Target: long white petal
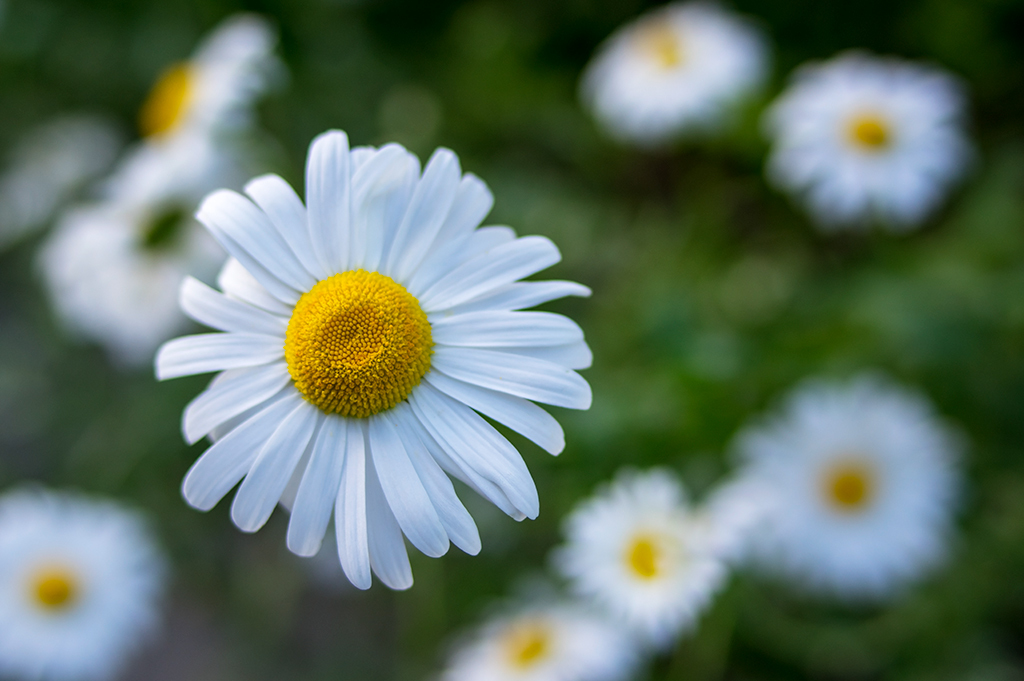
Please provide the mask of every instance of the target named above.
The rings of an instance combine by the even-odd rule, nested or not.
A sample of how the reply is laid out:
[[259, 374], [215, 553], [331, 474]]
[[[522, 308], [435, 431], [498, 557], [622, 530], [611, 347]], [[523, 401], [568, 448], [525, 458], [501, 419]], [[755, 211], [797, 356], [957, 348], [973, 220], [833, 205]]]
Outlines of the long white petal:
[[467, 235], [480, 225], [492, 208], [494, 203], [494, 198], [487, 186], [481, 179], [471, 173], [467, 173], [461, 178], [455, 198], [448, 215], [437, 236], [435, 242], [437, 246]]
[[426, 445], [420, 438], [421, 429], [417, 428], [418, 420], [407, 403], [401, 403], [391, 411], [390, 415], [417, 474], [422, 482], [444, 528], [453, 543], [470, 555], [476, 555], [481, 550], [481, 541], [475, 522], [458, 497], [450, 480], [429, 452]]
[[564, 316], [548, 312], [481, 311], [442, 318], [432, 322], [432, 337], [435, 343], [442, 345], [480, 347], [525, 346], [548, 346], [569, 344], [583, 340], [583, 332], [576, 323]]
[[435, 348], [431, 361], [432, 368], [455, 378], [472, 384], [539, 402], [574, 409], [589, 409], [592, 398], [591, 389], [585, 380], [573, 371], [547, 361], [521, 355], [474, 348], [452, 348], [441, 346]]
[[577, 370], [589, 368], [593, 361], [593, 355], [585, 340], [574, 343], [554, 346], [516, 347], [501, 347], [489, 348], [495, 351], [535, 358], [559, 365], [566, 368]]
[[274, 174], [268, 174], [253, 179], [243, 189], [269, 218], [279, 233], [308, 272], [317, 279], [323, 279], [331, 274], [324, 270], [314, 249], [308, 222], [307, 211], [300, 198], [286, 181]]
[[234, 523], [244, 532], [254, 532], [264, 525], [272, 513], [315, 431], [321, 412], [297, 394], [284, 400], [294, 407], [274, 432], [260, 452], [250, 471], [243, 481], [232, 503], [231, 514]]
[[293, 305], [282, 302], [270, 294], [248, 270], [235, 258], [229, 257], [225, 262], [217, 278], [217, 282], [220, 287], [228, 296], [250, 304], [282, 317], [290, 317], [293, 310]]
[[192, 445], [211, 432], [214, 428], [275, 395], [292, 380], [284, 362], [259, 367], [231, 370], [221, 374], [202, 392], [185, 407], [182, 419], [182, 432], [187, 442]]
[[538, 236], [520, 237], [512, 242], [494, 248], [457, 267], [426, 290], [419, 298], [423, 310], [430, 312], [446, 309], [489, 293], [495, 289], [544, 269], [558, 262], [561, 256], [554, 244], [547, 238]]
[[288, 323], [288, 319], [273, 315], [261, 309], [230, 298], [188, 275], [182, 282], [179, 299], [182, 310], [195, 321], [215, 329], [228, 332], [244, 332], [284, 336]]
[[367, 528], [365, 434], [362, 420], [348, 420], [342, 476], [335, 505], [335, 529], [340, 563], [346, 575], [352, 584], [363, 590], [370, 588], [372, 581], [368, 543]]
[[[281, 399], [254, 414], [207, 449], [188, 471], [183, 482], [182, 493], [187, 502], [194, 507], [204, 511], [209, 510], [248, 473], [261, 448], [295, 406], [294, 399]], [[300, 399], [297, 392], [294, 397]]]
[[456, 197], [461, 173], [457, 156], [449, 150], [439, 147], [428, 162], [410, 200], [409, 205], [396, 233], [387, 261], [382, 271], [400, 283], [404, 283], [424, 258], [442, 226]]
[[458, 381], [438, 372], [429, 372], [425, 377], [426, 381], [439, 390], [488, 417], [523, 435], [550, 453], [556, 455], [564, 449], [565, 444], [564, 433], [557, 420], [541, 408], [528, 400]]
[[[229, 253], [237, 259], [276, 297], [286, 302], [292, 302], [294, 293], [289, 294], [279, 284], [295, 292], [304, 292], [316, 284], [316, 279], [305, 269], [266, 215], [247, 198], [231, 190], [218, 190], [206, 197], [200, 206], [196, 216]], [[272, 275], [270, 283], [260, 276], [263, 271]], [[287, 296], [282, 298], [278, 292], [283, 293]]]
[[345, 459], [348, 419], [329, 415], [324, 418], [309, 460], [302, 477], [291, 512], [286, 541], [289, 549], [300, 556], [312, 556], [318, 553], [338, 496]]
[[388, 504], [372, 463], [372, 459], [368, 459], [366, 469], [366, 513], [369, 559], [373, 571], [383, 583], [393, 589], [402, 590], [412, 587], [413, 581], [412, 573], [401, 529]]
[[419, 163], [415, 156], [397, 144], [389, 144], [382, 147], [360, 167], [353, 179], [354, 193], [354, 222], [352, 238], [352, 252], [348, 264], [349, 268], [361, 267], [376, 272], [387, 253], [387, 246], [394, 241], [394, 235], [405, 214], [419, 175]]
[[487, 295], [457, 306], [451, 309], [451, 314], [460, 314], [485, 310], [518, 310], [525, 309], [567, 296], [588, 297], [593, 293], [587, 286], [570, 281], [552, 280], [548, 281], [538, 281], [514, 282]]
[[344, 132], [333, 130], [321, 134], [313, 140], [309, 149], [306, 171], [306, 203], [311, 242], [320, 264], [320, 272], [332, 274], [343, 271], [348, 261], [352, 217], [351, 194], [352, 181], [348, 138]]
[[462, 466], [472, 468], [483, 477], [498, 485], [514, 506], [528, 517], [535, 518], [539, 512], [539, 499], [535, 485], [518, 451], [497, 431], [481, 417], [467, 406], [450, 398], [427, 383], [422, 383], [412, 393], [409, 401], [417, 417], [431, 435], [446, 452]]
[[371, 456], [377, 476], [393, 514], [410, 542], [426, 555], [437, 558], [447, 552], [449, 545], [447, 534], [415, 469], [411, 462], [390, 415], [386, 412], [368, 419], [368, 430]]
[[412, 294], [418, 296], [455, 268], [477, 256], [516, 239], [516, 233], [512, 228], [505, 226], [487, 226], [475, 230], [467, 236], [450, 240], [444, 244], [440, 244], [428, 257], [410, 278], [406, 287]]
[[252, 366], [257, 366], [270, 363], [283, 358], [283, 343], [281, 338], [262, 334], [236, 333], [212, 333], [180, 337], [167, 342], [159, 349], [156, 359], [156, 373], [158, 380]]

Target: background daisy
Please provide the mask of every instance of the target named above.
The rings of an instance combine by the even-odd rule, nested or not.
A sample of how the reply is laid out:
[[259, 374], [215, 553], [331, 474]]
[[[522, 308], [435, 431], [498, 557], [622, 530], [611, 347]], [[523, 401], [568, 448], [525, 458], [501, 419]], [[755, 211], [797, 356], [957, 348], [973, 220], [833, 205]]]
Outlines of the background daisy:
[[957, 466], [961, 444], [924, 398], [871, 375], [845, 383], [810, 382], [796, 389], [776, 416], [739, 434], [737, 443], [747, 477], [764, 485], [773, 494], [754, 539], [755, 558], [767, 568], [784, 574], [799, 586], [831, 592], [844, 597], [886, 597], [918, 578], [946, 555], [960, 477]]
[[806, 65], [794, 75], [792, 82], [766, 114], [766, 127], [772, 140], [772, 150], [766, 166], [770, 181], [800, 197], [818, 223], [828, 230], [848, 225], [860, 227], [879, 221], [896, 232], [917, 227], [938, 205], [953, 182], [961, 178], [973, 155], [964, 128], [966, 101], [960, 82], [938, 69], [893, 58], [881, 58], [853, 51], [823, 63]]
[[165, 562], [145, 522], [138, 514], [108, 502], [70, 494], [24, 488], [0, 495], [0, 675], [14, 679], [58, 681], [97, 681], [114, 678], [130, 654], [151, 637], [159, 617], [159, 602], [165, 581]]

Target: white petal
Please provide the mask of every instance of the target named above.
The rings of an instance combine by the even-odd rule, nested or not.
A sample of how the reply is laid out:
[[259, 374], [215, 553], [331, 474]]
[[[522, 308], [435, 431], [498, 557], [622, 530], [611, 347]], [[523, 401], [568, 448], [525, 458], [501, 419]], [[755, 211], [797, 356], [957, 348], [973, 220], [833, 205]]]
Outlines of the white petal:
[[415, 470], [388, 412], [369, 418], [368, 425], [369, 441], [372, 461], [389, 506], [403, 531], [413, 545], [428, 556], [437, 557], [447, 552], [449, 545], [447, 534], [418, 475]]
[[297, 394], [281, 401], [292, 404], [292, 409], [262, 448], [250, 471], [243, 481], [232, 503], [231, 516], [236, 525], [245, 532], [254, 532], [264, 525], [272, 513], [315, 431], [321, 412]]
[[348, 139], [345, 133], [340, 131], [329, 131], [312, 140], [308, 154], [306, 172], [306, 201], [311, 241], [320, 264], [320, 272], [332, 274], [343, 271], [348, 263], [351, 234], [351, 188], [352, 182]]
[[492, 249], [459, 266], [427, 289], [419, 299], [424, 310], [430, 312], [446, 309], [486, 294], [499, 287], [535, 273], [560, 261], [560, 255], [554, 244], [545, 237], [531, 236], [520, 238]]
[[419, 175], [419, 163], [416, 157], [397, 144], [390, 144], [382, 147], [362, 166], [353, 178], [354, 196], [354, 222], [352, 238], [352, 253], [348, 264], [350, 268], [361, 267], [368, 270], [377, 271], [405, 214]]
[[460, 314], [484, 310], [516, 310], [525, 309], [567, 296], [587, 297], [591, 296], [591, 289], [575, 282], [552, 280], [550, 281], [540, 281], [514, 282], [488, 295], [452, 308], [451, 313]]
[[593, 358], [592, 352], [585, 341], [564, 345], [540, 347], [496, 347], [491, 349], [497, 351], [522, 356], [531, 357], [560, 365], [567, 368], [577, 370], [589, 368], [592, 364]]
[[284, 361], [266, 366], [233, 370], [222, 373], [201, 393], [185, 407], [182, 420], [182, 432], [188, 444], [194, 444], [218, 426], [275, 395], [292, 381]]
[[283, 338], [268, 335], [243, 333], [211, 333], [180, 337], [167, 342], [159, 349], [156, 359], [156, 372], [158, 380], [266, 364], [283, 358]]
[[479, 553], [481, 546], [480, 536], [474, 521], [458, 497], [450, 480], [428, 451], [427, 447], [420, 437], [422, 429], [407, 403], [401, 403], [392, 410], [391, 416], [417, 474], [422, 482], [446, 532], [453, 542], [471, 556]]
[[586, 381], [573, 371], [550, 362], [521, 355], [474, 348], [452, 348], [440, 346], [435, 348], [431, 361], [432, 368], [463, 381], [538, 402], [574, 409], [589, 409], [592, 399], [591, 390]]
[[366, 512], [369, 558], [373, 571], [383, 583], [393, 589], [403, 590], [412, 586], [413, 578], [401, 529], [388, 504], [370, 459], [366, 468]]
[[[299, 486], [292, 509], [287, 534], [287, 547], [299, 556], [312, 556], [318, 553], [338, 495], [345, 460], [347, 425], [349, 420], [329, 414], [324, 418]], [[361, 438], [359, 431], [354, 434]]]
[[270, 293], [284, 302], [294, 302], [299, 297], [295, 294], [309, 290], [316, 282], [315, 278], [305, 269], [266, 215], [247, 198], [231, 190], [218, 190], [207, 196], [201, 204], [196, 216], [229, 253], [243, 264]]
[[576, 323], [562, 315], [546, 312], [483, 311], [445, 317], [430, 321], [433, 341], [438, 344], [452, 346], [489, 347], [516, 346], [548, 346], [569, 344], [583, 340], [583, 332]]
[[429, 255], [409, 280], [406, 287], [416, 297], [461, 264], [500, 245], [514, 241], [516, 237], [515, 231], [506, 226], [490, 226], [477, 229], [464, 238], [450, 240], [446, 244], [440, 245]]
[[449, 150], [440, 147], [432, 155], [414, 191], [408, 207], [394, 238], [387, 262], [382, 271], [400, 283], [404, 283], [421, 262], [433, 243], [451, 208], [457, 193], [461, 172], [457, 156]]
[[479, 226], [493, 207], [494, 199], [492, 194], [485, 183], [473, 174], [468, 173], [461, 178], [455, 198], [448, 215], [437, 236], [435, 243], [438, 248], [449, 241], [462, 238]]
[[409, 401], [418, 419], [442, 448], [463, 468], [470, 468], [497, 485], [517, 509], [531, 519], [539, 514], [539, 499], [533, 480], [518, 451], [497, 431], [481, 417], [465, 405], [441, 393], [427, 383], [423, 383], [414, 390]]
[[314, 249], [309, 227], [307, 212], [300, 198], [286, 181], [274, 174], [268, 174], [253, 179], [243, 189], [269, 218], [276, 229], [308, 272], [317, 279], [323, 279], [332, 274], [323, 269]]
[[221, 289], [229, 296], [258, 307], [279, 316], [288, 317], [292, 314], [293, 306], [282, 302], [270, 294], [248, 270], [235, 258], [229, 257], [225, 262], [218, 276], [217, 282]]
[[366, 497], [367, 491], [364, 423], [358, 419], [347, 420], [347, 432], [342, 476], [335, 505], [335, 525], [339, 559], [343, 570], [352, 584], [363, 590], [370, 588], [372, 582], [367, 533], [367, 516]]
[[283, 339], [289, 319], [276, 316], [258, 308], [230, 298], [206, 285], [190, 276], [186, 276], [181, 285], [179, 300], [182, 310], [195, 321], [215, 329], [228, 332], [245, 332], [272, 335], [280, 335]]
[[[257, 412], [207, 449], [189, 470], [183, 482], [182, 493], [187, 502], [194, 507], [204, 511], [209, 510], [248, 473], [261, 448], [295, 406], [294, 399], [284, 398]], [[302, 399], [296, 392], [293, 398]]]
[[564, 433], [557, 420], [541, 408], [527, 400], [459, 381], [437, 372], [429, 372], [425, 377], [426, 381], [439, 390], [488, 417], [523, 435], [550, 453], [557, 455], [564, 449], [565, 444]]

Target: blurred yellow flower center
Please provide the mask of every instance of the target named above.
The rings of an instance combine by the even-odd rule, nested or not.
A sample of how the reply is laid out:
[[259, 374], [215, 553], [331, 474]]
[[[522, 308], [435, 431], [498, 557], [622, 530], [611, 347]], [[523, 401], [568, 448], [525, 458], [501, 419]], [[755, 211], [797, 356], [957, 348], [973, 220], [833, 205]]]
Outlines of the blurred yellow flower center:
[[47, 610], [54, 611], [64, 610], [74, 604], [78, 594], [78, 581], [72, 573], [66, 569], [49, 567], [41, 570], [32, 577], [30, 589], [38, 605]]
[[186, 64], [176, 64], [164, 72], [152, 89], [140, 112], [139, 125], [142, 136], [158, 136], [170, 132], [181, 122], [192, 98], [194, 77], [190, 67]]
[[841, 463], [830, 468], [825, 475], [824, 488], [826, 499], [838, 510], [849, 513], [863, 510], [871, 501], [874, 495], [876, 485], [874, 473], [868, 465], [858, 462], [851, 463]]
[[891, 139], [890, 125], [881, 117], [874, 114], [864, 114], [853, 118], [849, 123], [848, 132], [850, 139], [856, 146], [869, 151], [879, 151], [889, 146]]
[[627, 564], [634, 574], [643, 579], [649, 580], [657, 577], [662, 572], [661, 568], [664, 556], [663, 550], [653, 538], [647, 537], [640, 537], [633, 540], [627, 552]]
[[683, 48], [678, 34], [666, 20], [653, 22], [639, 29], [637, 36], [639, 47], [661, 68], [667, 70], [677, 67], [684, 61]]
[[551, 647], [551, 633], [548, 627], [541, 623], [530, 623], [514, 626], [506, 635], [504, 646], [511, 664], [514, 668], [525, 669], [541, 661], [549, 654]]
[[305, 398], [325, 412], [349, 417], [364, 418], [394, 407], [408, 396], [429, 369], [433, 343], [430, 325], [416, 298], [402, 286], [383, 274], [359, 269], [340, 273], [319, 282], [297, 302], [286, 331], [285, 356], [289, 371], [296, 387]]

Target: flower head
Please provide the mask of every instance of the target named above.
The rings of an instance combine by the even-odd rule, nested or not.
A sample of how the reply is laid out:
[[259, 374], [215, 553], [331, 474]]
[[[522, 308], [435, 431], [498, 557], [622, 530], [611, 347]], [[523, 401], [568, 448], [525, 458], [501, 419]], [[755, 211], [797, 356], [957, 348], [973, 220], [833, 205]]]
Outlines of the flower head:
[[709, 531], [714, 529], [687, 507], [684, 491], [675, 476], [663, 469], [640, 473], [628, 470], [620, 473], [613, 483], [575, 509], [565, 522], [567, 542], [555, 556], [559, 570], [570, 580], [574, 591], [604, 609], [611, 619], [622, 622], [646, 641], [657, 646], [665, 646], [684, 629], [691, 628], [724, 581], [727, 571]]
[[110, 503], [73, 495], [21, 489], [0, 496], [0, 675], [6, 678], [58, 681], [97, 681], [113, 678], [127, 658], [152, 632], [158, 617], [158, 601], [164, 585], [165, 563], [144, 522], [137, 514]]
[[861, 53], [847, 53], [825, 63], [808, 65], [798, 71], [790, 86], [771, 107], [764, 120], [774, 145], [767, 166], [769, 178], [778, 186], [799, 195], [821, 227], [833, 229], [879, 222], [899, 232], [917, 226], [939, 203], [950, 185], [962, 175], [973, 153], [964, 132], [965, 98], [957, 80], [937, 69], [893, 59], [880, 58]]
[[802, 585], [848, 597], [885, 597], [911, 581], [937, 562], [945, 552], [959, 479], [956, 469], [958, 441], [923, 398], [873, 377], [861, 377], [847, 384], [812, 382], [797, 389], [776, 417], [743, 432], [737, 441], [747, 479], [773, 494], [754, 539], [753, 557], [766, 567], [785, 574]]
[[614, 33], [601, 48], [585, 72], [582, 83], [582, 97], [599, 121], [614, 137], [646, 145], [661, 143], [689, 130], [708, 130], [719, 126], [737, 101], [749, 95], [761, 86], [767, 74], [768, 56], [765, 41], [759, 32], [742, 19], [711, 3], [688, 2], [671, 4], [648, 13]]
[[307, 163], [305, 205], [281, 178], [268, 174], [247, 184], [247, 197], [228, 191], [215, 192], [204, 201], [197, 217], [231, 255], [219, 279], [223, 294], [189, 278], [180, 291], [183, 309], [196, 320], [223, 332], [181, 338], [165, 344], [156, 358], [159, 378], [220, 371], [211, 384], [184, 412], [183, 431], [191, 443], [211, 433], [217, 439], [186, 476], [183, 491], [188, 502], [208, 510], [242, 479], [232, 506], [232, 518], [241, 529], [252, 532], [264, 525], [292, 479], [295, 491], [287, 545], [300, 556], [317, 553], [333, 510], [342, 567], [354, 585], [368, 589], [372, 572], [394, 589], [413, 583], [402, 535], [430, 557], [445, 554], [451, 541], [470, 554], [480, 550], [478, 531], [447, 476], [458, 478], [517, 519], [538, 515], [538, 493], [519, 453], [481, 415], [508, 426], [556, 454], [565, 440], [557, 421], [532, 401], [579, 409], [590, 407], [590, 386], [572, 370], [589, 366], [592, 357], [578, 326], [561, 315], [520, 310], [567, 295], [589, 295], [589, 290], [573, 282], [519, 282], [561, 259], [556, 247], [544, 237], [518, 237], [507, 227], [477, 227], [493, 205], [490, 191], [476, 176], [462, 173], [454, 153], [438, 149], [421, 173], [417, 158], [398, 145], [350, 149], [344, 132], [327, 132], [312, 142]]

